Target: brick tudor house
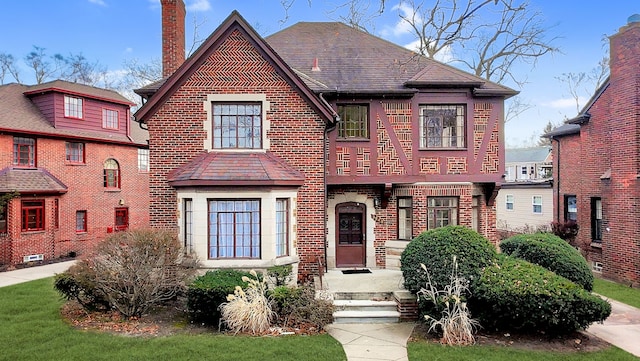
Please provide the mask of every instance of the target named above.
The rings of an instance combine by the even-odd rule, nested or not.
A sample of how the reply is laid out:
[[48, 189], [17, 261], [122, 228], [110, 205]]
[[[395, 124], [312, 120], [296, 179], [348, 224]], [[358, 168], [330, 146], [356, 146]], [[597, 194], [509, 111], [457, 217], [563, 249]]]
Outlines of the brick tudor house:
[[152, 226], [177, 230], [188, 248], [198, 254], [205, 267], [261, 268], [290, 263], [300, 279], [319, 272], [319, 267], [338, 268], [353, 267], [398, 268], [399, 252], [409, 240], [426, 229], [449, 224], [466, 225], [497, 242], [494, 200], [504, 173], [503, 101], [517, 92], [432, 60], [371, 35], [339, 23], [299, 23], [263, 39], [237, 12], [233, 12], [188, 59], [184, 60], [184, 3], [180, 0], [163, 0], [163, 80], [136, 91], [146, 100], [134, 117], [148, 127], [150, 138], [150, 213]]
[[556, 205], [555, 220], [563, 221], [576, 219], [580, 228], [575, 242], [592, 264], [594, 271], [602, 273], [603, 277], [638, 286], [640, 281], [640, 189], [640, 14], [629, 17], [629, 23], [610, 37], [610, 75], [606, 82], [599, 88], [579, 115], [546, 135], [553, 142], [554, 201]]
[[12, 265], [37, 260], [46, 260], [66, 256], [72, 253], [80, 255], [88, 251], [108, 233], [130, 227], [148, 227], [148, 134], [132, 121], [130, 110], [131, 102], [116, 92], [58, 80], [38, 85], [28, 86], [14, 83], [0, 86], [0, 194], [19, 192], [19, 197], [11, 199], [0, 214], [0, 265]]

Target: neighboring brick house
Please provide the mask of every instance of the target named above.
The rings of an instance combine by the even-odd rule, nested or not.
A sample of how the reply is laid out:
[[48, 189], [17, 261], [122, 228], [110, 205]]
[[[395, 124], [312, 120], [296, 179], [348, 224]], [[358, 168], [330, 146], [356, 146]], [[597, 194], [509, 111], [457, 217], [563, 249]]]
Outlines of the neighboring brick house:
[[12, 199], [0, 214], [0, 264], [12, 265], [35, 260], [47, 260], [73, 254], [79, 255], [88, 251], [109, 232], [134, 227], [148, 227], [148, 133], [131, 120], [130, 101], [113, 91], [58, 80], [38, 85], [28, 86], [14, 83], [0, 86], [0, 195], [18, 191], [21, 196]]
[[151, 222], [155, 226], [178, 230], [186, 246], [198, 254], [205, 267], [262, 268], [277, 264], [295, 264], [300, 278], [318, 272], [318, 266], [388, 268], [397, 267], [398, 251], [413, 237], [428, 228], [457, 223], [474, 228], [496, 242], [494, 200], [504, 173], [503, 101], [517, 92], [426, 58], [394, 44], [339, 23], [299, 23], [263, 39], [234, 11], [191, 57], [182, 63], [183, 48], [165, 47], [166, 43], [181, 44], [181, 40], [169, 40], [173, 36], [184, 37], [184, 3], [180, 0], [163, 0], [163, 57], [164, 79], [137, 91], [147, 101], [135, 115], [150, 131]]
[[507, 149], [505, 159], [505, 182], [501, 187], [496, 200], [497, 214], [497, 227], [503, 237], [508, 236], [514, 232], [528, 232], [548, 229], [553, 221], [554, 209], [552, 183], [552, 155], [550, 146]]
[[629, 23], [610, 37], [610, 76], [594, 95], [578, 116], [545, 136], [552, 139], [554, 163], [554, 199], [556, 207], [555, 219], [561, 222], [575, 217], [580, 227], [576, 242], [591, 264], [594, 271], [601, 272], [604, 277], [635, 285], [640, 285], [640, 89], [640, 15], [629, 17]]

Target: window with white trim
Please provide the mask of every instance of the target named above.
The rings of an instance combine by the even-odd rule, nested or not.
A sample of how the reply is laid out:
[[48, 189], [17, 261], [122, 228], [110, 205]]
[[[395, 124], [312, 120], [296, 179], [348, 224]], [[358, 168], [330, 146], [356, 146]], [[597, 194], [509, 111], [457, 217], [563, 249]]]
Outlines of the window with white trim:
[[148, 172], [149, 170], [149, 149], [143, 148], [139, 148], [138, 151], [138, 170], [142, 172]]
[[64, 117], [83, 119], [83, 99], [66, 95], [64, 97]]
[[214, 103], [212, 107], [213, 115], [213, 149], [227, 149], [231, 148], [248, 149], [258, 149], [262, 148], [262, 105], [259, 103], [218, 103]]
[[542, 196], [533, 196], [532, 199], [532, 203], [533, 209], [532, 209], [534, 214], [542, 214], [542, 209], [543, 203]]
[[505, 209], [508, 210], [513, 210], [514, 208], [514, 195], [508, 194], [506, 195], [505, 196]]
[[412, 197], [398, 197], [397, 201], [398, 203], [397, 208], [398, 222], [398, 239], [405, 240], [412, 240], [412, 230], [413, 226], [412, 217], [413, 212]]
[[115, 129], [115, 130], [119, 129], [119, 115], [118, 111], [110, 109], [104, 109], [103, 107], [102, 112], [102, 127], [108, 129]]

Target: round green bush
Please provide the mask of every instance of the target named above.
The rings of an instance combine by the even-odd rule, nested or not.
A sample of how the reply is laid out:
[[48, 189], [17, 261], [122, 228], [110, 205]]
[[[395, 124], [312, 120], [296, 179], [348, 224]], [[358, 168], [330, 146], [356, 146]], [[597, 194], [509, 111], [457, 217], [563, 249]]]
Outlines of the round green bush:
[[404, 287], [415, 294], [428, 283], [427, 273], [421, 268], [421, 264], [425, 265], [429, 271], [431, 284], [440, 289], [449, 284], [451, 279], [453, 257], [456, 256], [458, 264], [458, 275], [463, 277], [472, 284], [479, 276], [482, 268], [491, 264], [496, 255], [496, 249], [488, 240], [475, 231], [463, 226], [447, 226], [426, 231], [420, 234], [409, 243], [401, 255], [401, 268], [404, 278]]
[[549, 233], [537, 233], [533, 234], [522, 234], [511, 237], [501, 243], [500, 246], [502, 252], [508, 255], [522, 259], [541, 266], [580, 285], [587, 291], [591, 291], [593, 287], [594, 277], [585, 259], [580, 252], [559, 237]]
[[[196, 278], [189, 286], [187, 292], [187, 307], [190, 319], [194, 322], [201, 323], [207, 325], [217, 326], [221, 317], [221, 313], [219, 307], [222, 303], [227, 302], [227, 295], [233, 294], [236, 286], [241, 286], [243, 289], [247, 287], [247, 283], [242, 280], [243, 276], [252, 278], [249, 272], [226, 269], [220, 269], [213, 271], [208, 271], [203, 275]], [[258, 273], [259, 279], [263, 276]]]
[[483, 328], [490, 330], [531, 332], [544, 332], [548, 334], [564, 334], [588, 327], [591, 323], [604, 321], [611, 314], [611, 305], [599, 297], [588, 292], [578, 285], [542, 267], [523, 260], [501, 255], [494, 265], [485, 268], [474, 289], [474, 293], [469, 301], [469, 306], [473, 317], [478, 319]]

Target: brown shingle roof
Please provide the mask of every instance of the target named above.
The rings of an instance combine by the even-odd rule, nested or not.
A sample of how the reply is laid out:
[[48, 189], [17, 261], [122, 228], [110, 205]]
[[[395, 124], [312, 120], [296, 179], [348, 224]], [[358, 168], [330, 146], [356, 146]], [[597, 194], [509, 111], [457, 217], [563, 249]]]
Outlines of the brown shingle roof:
[[212, 152], [201, 154], [191, 161], [171, 172], [168, 177], [168, 183], [175, 187], [184, 186], [257, 185], [294, 186], [299, 186], [303, 184], [305, 178], [303, 173], [293, 168], [280, 158], [271, 153]]
[[29, 86], [24, 95], [28, 95], [52, 91], [57, 91], [65, 93], [69, 93], [83, 95], [87, 95], [97, 99], [131, 106], [135, 104], [117, 92], [112, 90], [94, 87], [87, 85], [60, 80], [56, 80], [45, 83]]
[[0, 171], [0, 193], [7, 192], [17, 191], [23, 194], [35, 193], [40, 194], [45, 193], [54, 194], [67, 193], [67, 186], [47, 171], [44, 169], [25, 169], [8, 167]]
[[[410, 87], [431, 86], [450, 86], [477, 87], [480, 93], [485, 94], [513, 95], [518, 93], [511, 89], [470, 74], [453, 67], [425, 57], [398, 45], [338, 22], [301, 22], [267, 37], [266, 40], [287, 63], [300, 74], [310, 88], [317, 92], [374, 93], [411, 92]], [[316, 63], [319, 70], [312, 70]]]
[[[126, 143], [131, 143], [143, 145], [147, 145], [148, 131], [139, 131], [133, 128], [139, 128], [138, 124], [132, 121], [131, 128], [131, 139], [125, 135], [121, 134], [77, 129], [59, 129], [54, 127], [44, 116], [37, 107], [24, 93], [33, 88], [26, 85], [12, 83], [0, 86], [0, 131], [5, 131], [30, 134], [47, 135], [51, 136], [97, 140], [109, 142]], [[76, 90], [80, 88], [74, 87]]]

